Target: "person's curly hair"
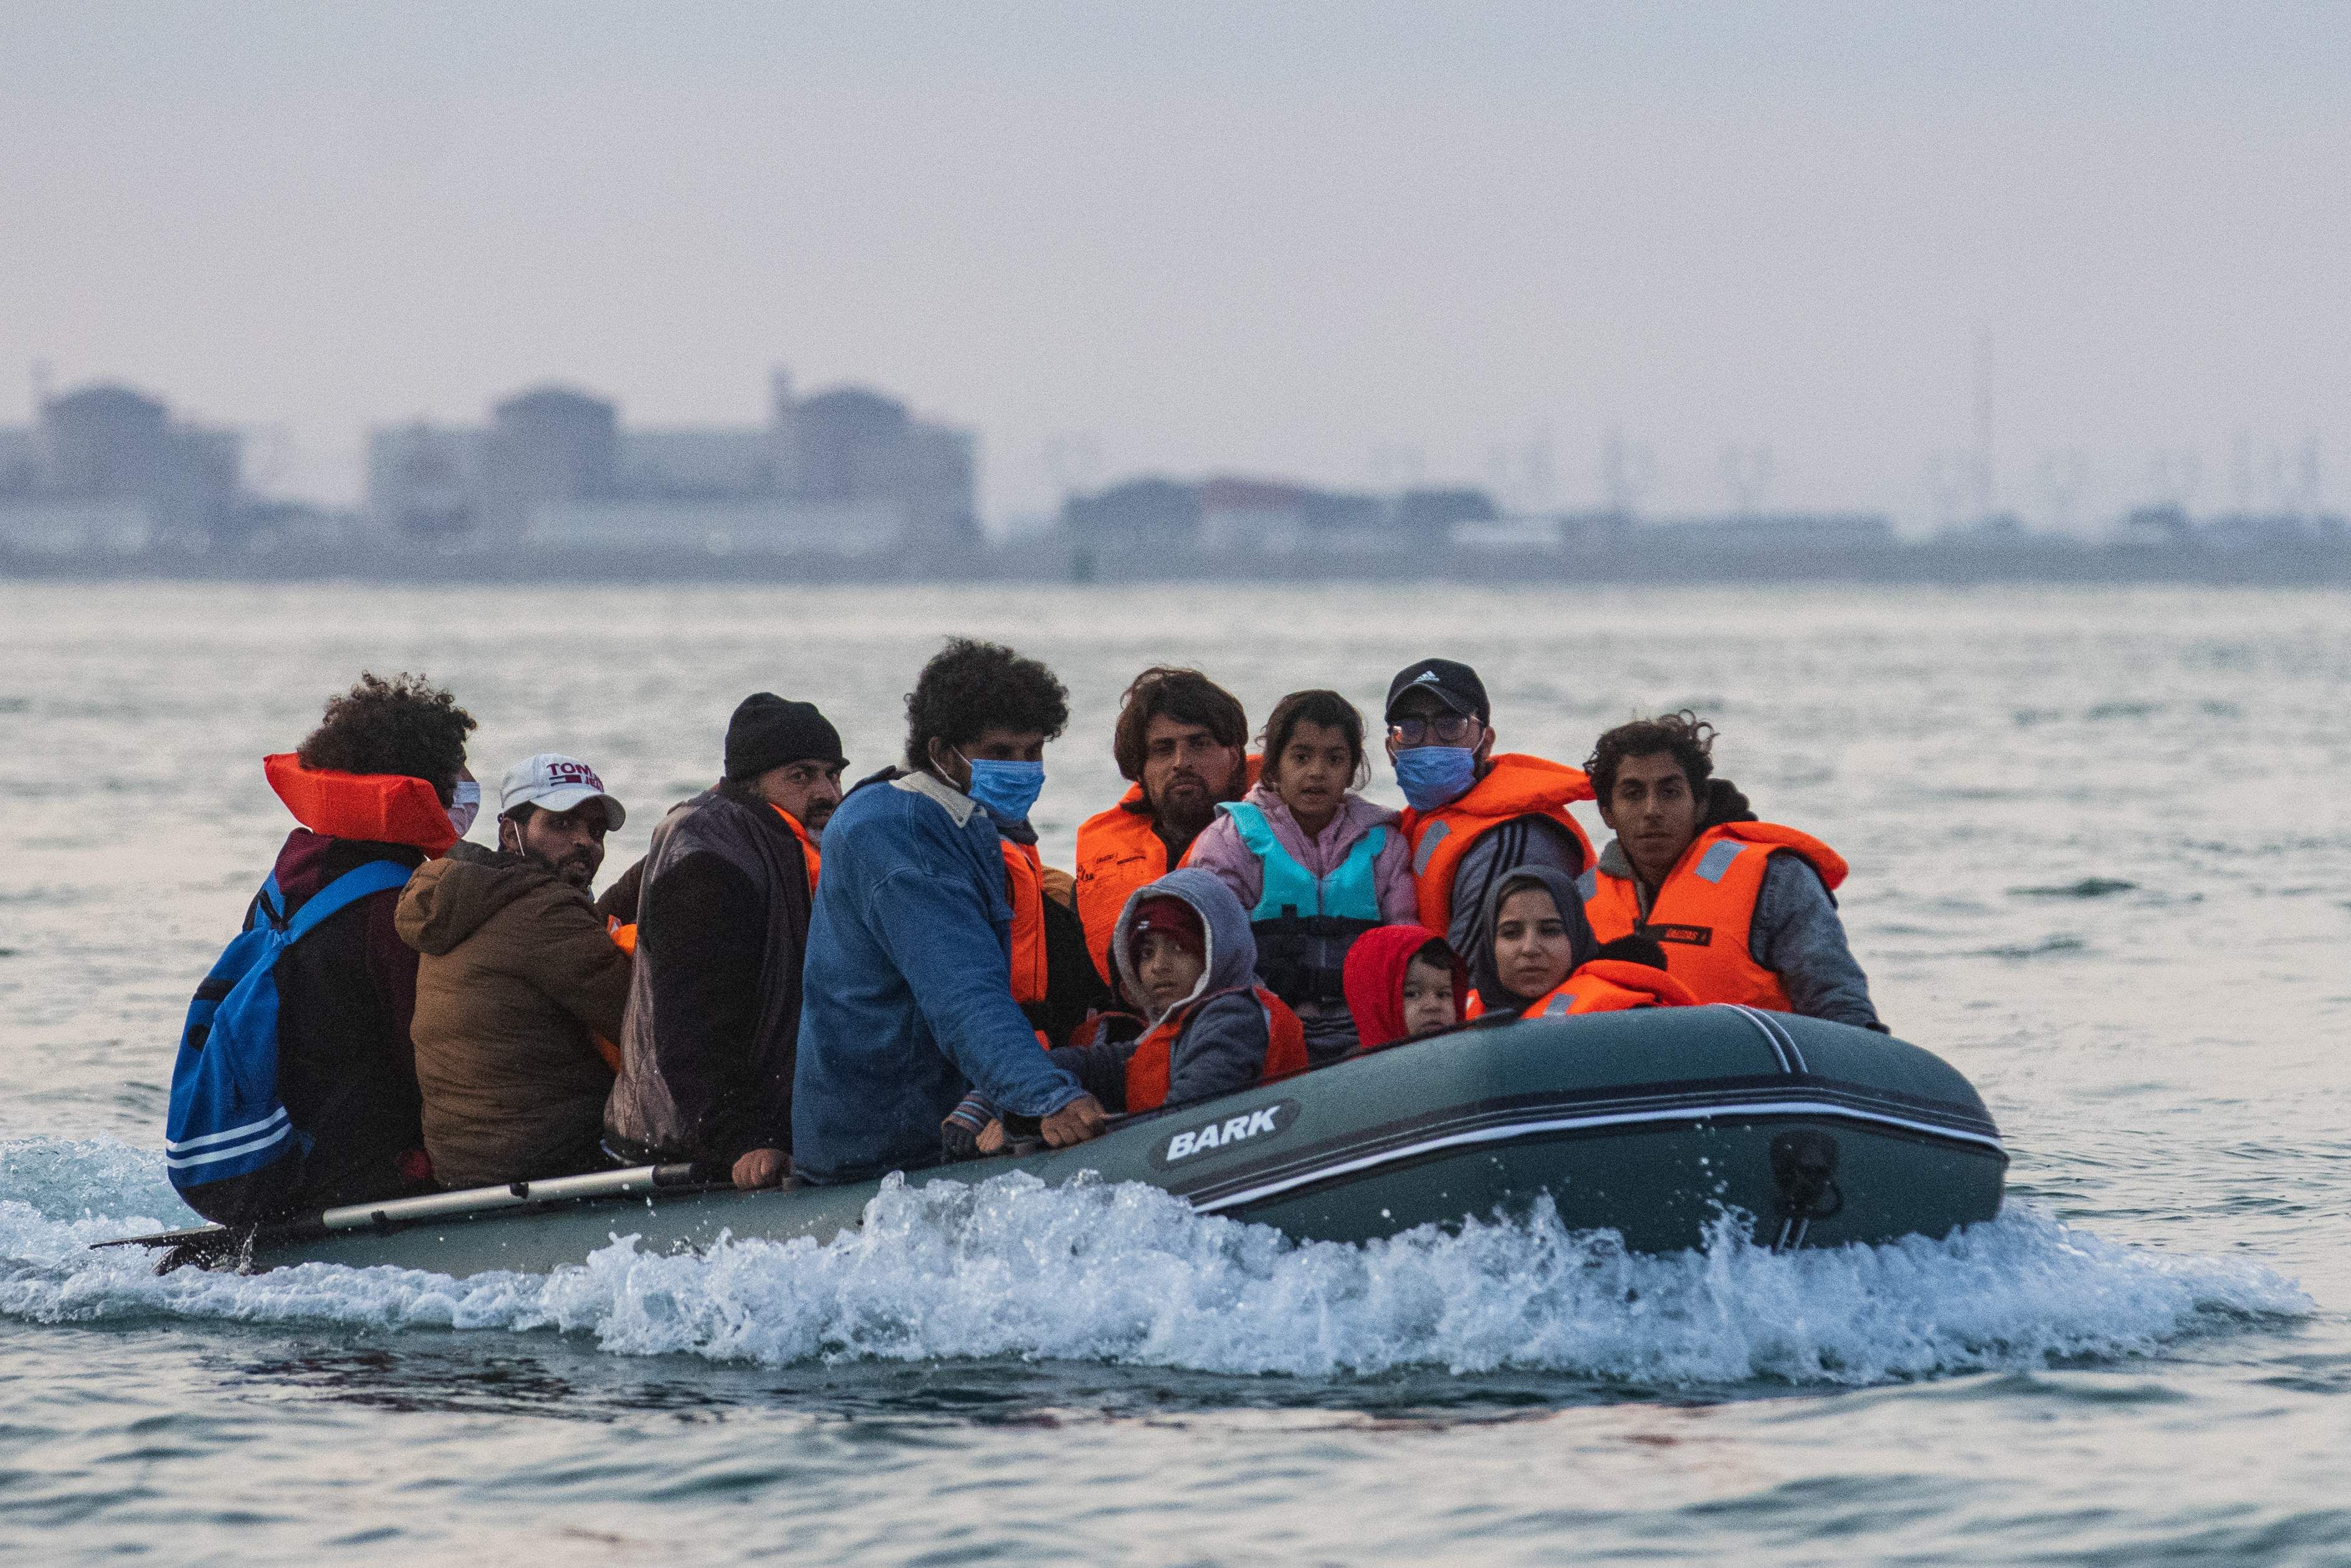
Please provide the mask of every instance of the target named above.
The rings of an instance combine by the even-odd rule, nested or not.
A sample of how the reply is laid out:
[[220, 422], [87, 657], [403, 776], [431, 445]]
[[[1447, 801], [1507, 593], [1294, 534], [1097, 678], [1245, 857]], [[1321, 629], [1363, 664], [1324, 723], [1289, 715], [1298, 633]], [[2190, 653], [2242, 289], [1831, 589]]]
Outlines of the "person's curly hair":
[[1249, 725], [1240, 701], [1195, 668], [1159, 665], [1143, 670], [1124, 692], [1113, 737], [1113, 754], [1123, 778], [1139, 782], [1148, 754], [1147, 733], [1152, 718], [1165, 716], [1183, 724], [1205, 727], [1217, 745], [1238, 750], [1247, 745]]
[[465, 741], [477, 722], [456, 704], [451, 693], [432, 685], [424, 676], [402, 673], [389, 680], [366, 672], [350, 691], [329, 700], [319, 725], [298, 747], [298, 761], [307, 768], [360, 774], [408, 776], [422, 779], [433, 786], [444, 806], [451, 803], [457, 777], [465, 766]]
[[906, 765], [918, 770], [927, 766], [929, 743], [934, 737], [960, 749], [989, 728], [1041, 733], [1050, 740], [1061, 735], [1069, 719], [1067, 690], [1046, 665], [1000, 644], [955, 637], [922, 668], [914, 691], [905, 697], [908, 719]]
[[1682, 769], [1693, 798], [1707, 802], [1713, 764], [1710, 753], [1716, 735], [1715, 728], [1687, 709], [1649, 719], [1638, 719], [1604, 732], [1584, 766], [1598, 801], [1610, 802], [1621, 763], [1627, 758], [1670, 753]]

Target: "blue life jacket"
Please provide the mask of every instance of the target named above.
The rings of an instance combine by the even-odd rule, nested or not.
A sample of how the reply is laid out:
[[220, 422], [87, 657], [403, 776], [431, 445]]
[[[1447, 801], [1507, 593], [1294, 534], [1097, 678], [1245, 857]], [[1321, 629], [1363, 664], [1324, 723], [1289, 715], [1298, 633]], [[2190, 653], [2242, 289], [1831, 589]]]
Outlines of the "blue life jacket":
[[230, 943], [198, 988], [188, 1011], [172, 1073], [165, 1141], [167, 1175], [181, 1193], [251, 1175], [292, 1154], [307, 1154], [311, 1138], [292, 1124], [277, 1087], [279, 998], [274, 970], [283, 954], [329, 918], [362, 897], [405, 885], [413, 868], [395, 861], [373, 861], [347, 872], [314, 894], [290, 918], [282, 914], [285, 898], [273, 873], [255, 902], [253, 925]]
[[1346, 953], [1357, 937], [1381, 923], [1374, 865], [1391, 830], [1384, 824], [1360, 839], [1339, 866], [1317, 879], [1284, 848], [1260, 808], [1245, 801], [1220, 804], [1217, 809], [1231, 817], [1243, 843], [1261, 865], [1263, 892], [1249, 916], [1258, 948], [1258, 973], [1267, 988], [1292, 1005], [1304, 1001], [1343, 1005], [1343, 970]]

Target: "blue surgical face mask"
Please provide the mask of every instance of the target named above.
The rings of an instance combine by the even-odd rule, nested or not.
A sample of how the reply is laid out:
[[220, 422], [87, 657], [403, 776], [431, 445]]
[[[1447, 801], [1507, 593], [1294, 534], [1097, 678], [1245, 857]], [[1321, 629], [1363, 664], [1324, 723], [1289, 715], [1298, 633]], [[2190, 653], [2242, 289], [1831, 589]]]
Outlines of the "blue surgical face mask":
[[1011, 821], [1024, 821], [1040, 796], [1046, 778], [1043, 762], [966, 758], [972, 773], [966, 793], [996, 814]]
[[1477, 759], [1473, 747], [1426, 746], [1396, 751], [1394, 761], [1398, 784], [1411, 807], [1426, 812], [1454, 802], [1468, 791], [1477, 780]]

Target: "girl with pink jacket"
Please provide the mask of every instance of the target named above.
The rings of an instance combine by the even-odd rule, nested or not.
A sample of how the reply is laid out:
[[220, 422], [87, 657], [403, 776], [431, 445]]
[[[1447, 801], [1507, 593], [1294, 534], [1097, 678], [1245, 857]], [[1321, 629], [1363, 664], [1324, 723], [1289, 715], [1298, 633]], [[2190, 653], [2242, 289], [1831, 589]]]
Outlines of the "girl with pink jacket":
[[1218, 806], [1219, 816], [1195, 841], [1183, 863], [1211, 872], [1232, 891], [1248, 912], [1258, 946], [1258, 974], [1265, 987], [1292, 1007], [1304, 1025], [1310, 1060], [1318, 1065], [1353, 1051], [1357, 1039], [1343, 988], [1346, 953], [1357, 936], [1379, 925], [1416, 922], [1417, 912], [1407, 844], [1397, 829], [1397, 814], [1364, 800], [1355, 790], [1369, 779], [1362, 715], [1337, 692], [1311, 689], [1281, 698], [1267, 723], [1262, 778], [1241, 800]]

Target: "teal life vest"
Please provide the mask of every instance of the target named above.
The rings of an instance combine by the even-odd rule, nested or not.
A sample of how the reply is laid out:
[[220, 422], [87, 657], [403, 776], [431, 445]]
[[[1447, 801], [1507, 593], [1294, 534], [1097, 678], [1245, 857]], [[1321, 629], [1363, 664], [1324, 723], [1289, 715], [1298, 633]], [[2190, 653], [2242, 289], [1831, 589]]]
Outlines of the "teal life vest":
[[1259, 862], [1263, 893], [1249, 915], [1258, 950], [1257, 972], [1267, 988], [1288, 1003], [1312, 1002], [1336, 1006], [1343, 1018], [1343, 971], [1346, 954], [1358, 936], [1382, 923], [1374, 866], [1392, 831], [1383, 824], [1358, 841], [1340, 865], [1325, 876], [1317, 879], [1283, 847], [1260, 807], [1244, 801], [1220, 804], [1217, 810], [1230, 816], [1244, 845]]

